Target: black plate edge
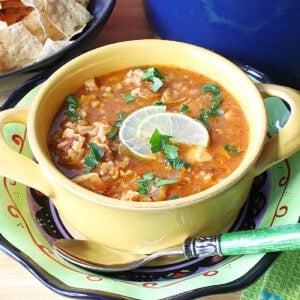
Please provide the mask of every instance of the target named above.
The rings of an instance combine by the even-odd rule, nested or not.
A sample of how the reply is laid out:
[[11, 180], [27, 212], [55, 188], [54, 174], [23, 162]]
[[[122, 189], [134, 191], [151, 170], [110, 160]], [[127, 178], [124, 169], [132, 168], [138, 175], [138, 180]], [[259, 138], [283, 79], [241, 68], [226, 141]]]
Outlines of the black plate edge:
[[21, 251], [11, 243], [0, 233], [0, 250], [20, 264], [36, 278], [45, 286], [54, 292], [61, 295], [73, 298], [76, 297], [76, 299], [94, 299], [101, 300], [124, 299], [130, 299], [128, 298], [122, 298], [117, 295], [110, 294], [102, 291], [96, 292], [98, 291], [85, 289], [70, 287], [72, 286], [67, 285], [47, 272], [41, 267], [30, 257]]
[[0, 111], [14, 107], [21, 99], [35, 87], [43, 82], [60, 67], [66, 63], [67, 63], [69, 59], [60, 62], [55, 65], [47, 70], [43, 72], [38, 74], [22, 83], [10, 94], [0, 108]]
[[[126, 297], [122, 297], [119, 295], [113, 295], [102, 291], [90, 290], [72, 287], [65, 284], [47, 272], [34, 261], [34, 260], [14, 246], [0, 234], [0, 248], [2, 251], [24, 267], [44, 285], [55, 293], [68, 297], [80, 299], [108, 300], [117, 299], [133, 299]], [[266, 254], [254, 267], [240, 278], [225, 284], [206, 287], [196, 289], [173, 296], [165, 298], [161, 298], [161, 300], [189, 300], [198, 297], [202, 297], [210, 295], [214, 295], [232, 292], [244, 289], [255, 282], [256, 280], [266, 272], [269, 267], [281, 253], [279, 252]]]

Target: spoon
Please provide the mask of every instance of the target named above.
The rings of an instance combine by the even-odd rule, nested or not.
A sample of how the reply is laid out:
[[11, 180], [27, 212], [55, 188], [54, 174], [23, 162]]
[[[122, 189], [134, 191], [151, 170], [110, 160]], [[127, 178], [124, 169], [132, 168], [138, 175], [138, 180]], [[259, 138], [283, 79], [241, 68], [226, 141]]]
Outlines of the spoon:
[[196, 258], [203, 258], [216, 255], [221, 256], [225, 256], [261, 253], [294, 250], [300, 249], [300, 223], [287, 225], [235, 232], [221, 234], [220, 236], [211, 236], [191, 238], [187, 238], [184, 242], [182, 247], [178, 246], [165, 249], [149, 255], [133, 253], [110, 248], [90, 240], [60, 239], [53, 242], [52, 247], [53, 252], [58, 256], [76, 265], [93, 271], [104, 272], [117, 272], [135, 269], [144, 265], [160, 257], [169, 256], [182, 256], [187, 259]]

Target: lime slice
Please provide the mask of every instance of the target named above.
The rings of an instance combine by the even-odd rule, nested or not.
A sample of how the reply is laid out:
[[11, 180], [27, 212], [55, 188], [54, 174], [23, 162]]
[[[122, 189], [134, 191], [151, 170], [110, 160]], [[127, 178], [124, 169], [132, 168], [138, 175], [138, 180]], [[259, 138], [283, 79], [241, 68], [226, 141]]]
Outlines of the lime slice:
[[186, 115], [180, 113], [164, 112], [151, 115], [143, 119], [138, 125], [136, 131], [136, 135], [140, 138], [145, 140], [149, 139], [152, 135], [155, 129], [156, 129], [162, 134], [171, 136], [173, 141], [177, 142], [190, 145], [194, 145], [203, 147], [207, 147], [209, 140], [209, 134], [207, 130], [203, 124], [196, 120]]
[[207, 147], [209, 140], [209, 133], [203, 124], [196, 120], [181, 113], [166, 112], [166, 106], [147, 106], [132, 113], [125, 119], [120, 129], [119, 134], [120, 141], [135, 155], [144, 158], [155, 158], [151, 151], [151, 147], [149, 140], [156, 128], [162, 134], [172, 136], [173, 141], [185, 144]]
[[162, 105], [160, 106], [148, 106], [140, 109], [130, 114], [123, 122], [119, 132], [119, 136], [121, 143], [125, 145], [131, 152], [137, 156], [144, 158], [152, 158], [153, 156], [151, 152], [151, 147], [149, 143], [149, 139], [146, 139], [138, 136], [136, 133], [137, 128], [141, 121], [150, 116], [155, 115], [159, 113], [164, 113], [166, 110], [166, 106]]

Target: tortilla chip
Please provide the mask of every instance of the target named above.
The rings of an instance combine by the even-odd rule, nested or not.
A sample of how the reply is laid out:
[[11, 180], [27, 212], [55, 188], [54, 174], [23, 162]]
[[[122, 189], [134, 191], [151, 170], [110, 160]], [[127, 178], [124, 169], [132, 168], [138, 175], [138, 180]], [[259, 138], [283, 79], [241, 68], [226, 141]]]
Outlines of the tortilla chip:
[[73, 36], [82, 31], [87, 24], [93, 17], [85, 8], [90, 0], [0, 0], [0, 73], [11, 71], [33, 63], [46, 57], [56, 52], [70, 44], [70, 40]]
[[37, 8], [37, 0], [21, 0], [21, 1], [24, 5], [32, 7]]
[[1, 8], [3, 9], [8, 8], [12, 8], [25, 7], [24, 3], [20, 0], [7, 0], [3, 1], [3, 0], [2, 1], [0, 0]]
[[0, 60], [2, 63], [2, 67], [7, 71], [14, 70], [33, 63], [37, 60], [36, 59], [41, 52], [43, 47], [42, 43], [38, 39], [38, 38], [32, 35], [22, 23], [23, 22], [19, 22], [0, 30], [0, 56]]
[[[36, 8], [35, 18], [36, 17], [38, 17], [38, 19], [32, 20], [27, 21], [43, 28], [43, 30], [46, 34], [46, 38], [44, 38], [44, 42], [48, 37], [51, 39], [56, 40], [60, 40], [64, 39], [64, 35], [57, 27], [53, 25], [51, 21], [47, 15], [45, 4], [49, 0], [21, 0], [25, 5], [32, 6]], [[41, 33], [41, 31], [39, 31], [39, 37], [42, 41], [43, 39]], [[32, 31], [31, 29], [28, 30]]]
[[5, 22], [9, 25], [16, 23], [20, 21], [33, 10], [33, 7], [29, 7], [24, 5], [20, 0], [7, 0], [9, 1], [2, 2], [0, 13], [0, 20]]
[[0, 29], [6, 28], [8, 26], [6, 22], [2, 21], [0, 21]]
[[40, 42], [44, 43], [47, 39], [47, 34], [43, 25], [40, 14], [38, 10], [33, 10], [33, 11], [24, 18], [23, 18], [22, 22], [25, 27], [26, 27], [30, 33], [38, 38]]
[[89, 0], [75, 0], [77, 3], [81, 5], [85, 8], [87, 8], [87, 6], [89, 2]]
[[[62, 0], [43, 0], [42, 10], [40, 11], [45, 11], [45, 14], [52, 25], [57, 28], [60, 32], [64, 34], [65, 39], [69, 40], [76, 34], [82, 31], [86, 25], [92, 18], [91, 14], [82, 6], [74, 0], [70, 0], [66, 1]], [[57, 41], [58, 39], [53, 38]]]
[[0, 44], [0, 73], [3, 73], [7, 71], [5, 64], [5, 60], [4, 60], [7, 56], [7, 52], [5, 48]]
[[48, 38], [46, 41], [40, 54], [39, 53], [38, 61], [43, 59], [57, 52], [72, 43], [72, 41], [54, 41]]

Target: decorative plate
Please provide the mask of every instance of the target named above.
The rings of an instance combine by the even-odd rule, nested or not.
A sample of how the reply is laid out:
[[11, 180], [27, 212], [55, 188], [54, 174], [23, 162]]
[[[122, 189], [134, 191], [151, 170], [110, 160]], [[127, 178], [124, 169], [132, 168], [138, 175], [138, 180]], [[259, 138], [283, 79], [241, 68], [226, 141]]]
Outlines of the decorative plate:
[[[49, 288], [58, 293], [70, 297], [96, 299], [127, 298], [142, 299], [189, 299], [210, 294], [223, 293], [243, 288], [254, 282], [268, 267], [279, 254], [274, 253], [222, 258], [218, 257], [203, 259], [195, 259], [173, 263], [163, 263], [157, 266], [148, 266], [132, 271], [112, 274], [94, 273], [70, 264], [55, 256], [51, 250], [51, 242], [57, 238], [70, 237], [68, 230], [61, 221], [50, 199], [41, 194], [37, 191], [4, 177], [0, 177], [0, 248], [19, 262]], [[300, 151], [288, 159], [281, 162], [255, 179], [248, 199], [231, 230], [239, 230], [295, 223], [299, 219], [297, 203], [293, 201], [299, 190], [300, 174], [297, 169], [300, 163]], [[280, 99], [273, 97], [266, 99], [268, 115], [269, 134], [273, 135], [282, 127], [289, 117], [289, 111], [285, 105]], [[20, 124], [8, 124], [4, 129], [5, 136], [9, 144], [17, 151], [31, 158], [32, 154], [27, 140], [26, 127]], [[18, 106], [29, 105], [40, 86], [32, 90], [19, 102]]]

